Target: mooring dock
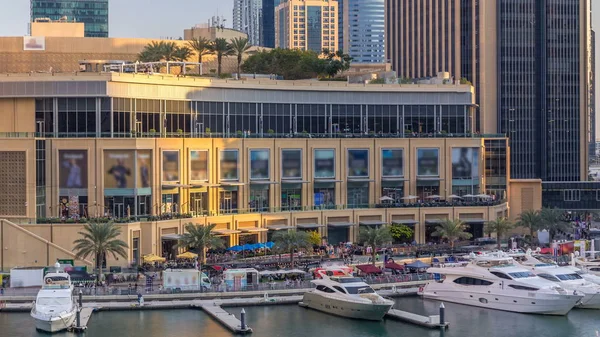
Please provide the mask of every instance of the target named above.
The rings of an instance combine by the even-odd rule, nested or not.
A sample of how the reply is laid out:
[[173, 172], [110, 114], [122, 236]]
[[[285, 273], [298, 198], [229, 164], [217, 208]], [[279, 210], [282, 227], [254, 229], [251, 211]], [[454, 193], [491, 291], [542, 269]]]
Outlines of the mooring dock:
[[243, 334], [251, 333], [252, 329], [246, 325], [242, 325], [242, 322], [235, 315], [230, 313], [226, 311], [219, 305], [215, 303], [201, 303], [196, 305], [224, 326], [233, 332]]
[[[421, 326], [431, 328], [440, 328], [440, 316], [436, 315], [424, 316], [400, 310], [394, 309], [390, 309], [386, 315], [386, 319], [387, 318], [410, 323]], [[449, 323], [448, 322], [444, 322], [442, 327], [447, 328]]]

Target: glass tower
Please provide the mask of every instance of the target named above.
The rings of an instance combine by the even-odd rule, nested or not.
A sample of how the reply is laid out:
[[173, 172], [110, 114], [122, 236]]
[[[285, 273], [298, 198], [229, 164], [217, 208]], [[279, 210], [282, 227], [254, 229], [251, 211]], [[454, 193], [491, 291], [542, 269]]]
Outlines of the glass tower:
[[275, 8], [280, 4], [281, 0], [262, 0], [262, 11], [263, 9], [262, 18], [262, 22], [261, 26], [262, 32], [262, 46], [270, 48], [275, 48]]
[[31, 22], [38, 18], [48, 18], [52, 20], [58, 20], [66, 16], [69, 20], [73, 20], [85, 23], [85, 37], [108, 37], [109, 24], [108, 19], [108, 0], [31, 0]]
[[338, 0], [339, 48], [350, 55], [355, 63], [385, 63], [385, 0]]

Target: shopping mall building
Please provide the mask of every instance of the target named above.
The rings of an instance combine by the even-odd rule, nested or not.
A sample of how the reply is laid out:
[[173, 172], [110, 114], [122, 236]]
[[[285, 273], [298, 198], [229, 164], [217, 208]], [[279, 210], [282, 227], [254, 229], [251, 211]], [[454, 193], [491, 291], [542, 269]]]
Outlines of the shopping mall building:
[[0, 76], [0, 218], [8, 219], [0, 222], [0, 270], [15, 265], [46, 265], [58, 258], [68, 258], [84, 218], [111, 217], [122, 223], [123, 238], [129, 245], [128, 261], [109, 259], [107, 265], [125, 265], [151, 252], [169, 258], [186, 223], [216, 224], [215, 233], [224, 237], [228, 245], [267, 241], [276, 230], [316, 230], [331, 243], [355, 241], [360, 227], [401, 223], [414, 228], [414, 240], [419, 243], [432, 242], [431, 234], [440, 220], [457, 218], [466, 222], [475, 237], [483, 237], [483, 222], [501, 217], [518, 215], [521, 209], [540, 208], [541, 182], [534, 180], [509, 180], [509, 149], [504, 135], [473, 135], [474, 89], [469, 85], [354, 85], [337, 82], [256, 80], [234, 81], [152, 75], [109, 73], [71, 73], [67, 74], [12, 74]]

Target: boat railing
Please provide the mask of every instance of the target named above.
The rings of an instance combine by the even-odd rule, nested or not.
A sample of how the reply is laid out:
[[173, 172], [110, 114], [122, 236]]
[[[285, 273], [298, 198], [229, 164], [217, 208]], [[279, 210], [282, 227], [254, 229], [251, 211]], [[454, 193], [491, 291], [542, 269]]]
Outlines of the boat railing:
[[48, 320], [55, 317], [59, 317], [64, 314], [68, 314], [69, 312], [73, 310], [74, 305], [73, 303], [69, 310], [63, 310], [59, 312], [58, 313], [54, 312], [51, 314], [41, 312], [36, 309], [35, 300], [33, 303], [32, 311], [31, 309], [31, 314], [44, 319]]

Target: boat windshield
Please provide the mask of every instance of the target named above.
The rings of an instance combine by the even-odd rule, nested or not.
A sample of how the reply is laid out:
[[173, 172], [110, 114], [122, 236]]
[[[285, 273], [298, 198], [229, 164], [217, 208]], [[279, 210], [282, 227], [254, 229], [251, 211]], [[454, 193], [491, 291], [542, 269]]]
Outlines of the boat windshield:
[[350, 287], [346, 286], [345, 288], [349, 294], [357, 294], [374, 293], [374, 290], [370, 287], [366, 286], [362, 286]]
[[564, 274], [554, 275], [561, 280], [575, 280], [582, 279], [582, 277], [581, 276], [574, 273], [572, 274]]
[[516, 272], [508, 273], [513, 279], [535, 277], [536, 275], [531, 272], [527, 271], [524, 271], [520, 272]]
[[36, 304], [44, 306], [70, 305], [69, 304], [71, 303], [71, 298], [69, 297], [41, 297], [37, 299]]

